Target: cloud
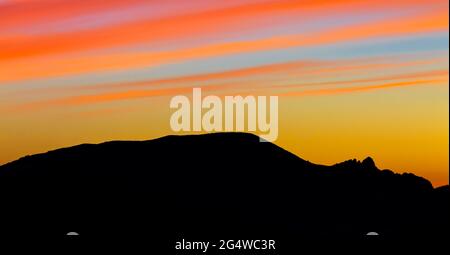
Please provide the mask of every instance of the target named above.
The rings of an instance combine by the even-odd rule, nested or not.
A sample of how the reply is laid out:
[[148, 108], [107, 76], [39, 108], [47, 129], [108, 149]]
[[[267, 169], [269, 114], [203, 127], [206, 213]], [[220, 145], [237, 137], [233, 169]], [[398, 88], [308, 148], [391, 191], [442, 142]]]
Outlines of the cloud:
[[[353, 59], [329, 61], [303, 61], [282, 63], [227, 71], [136, 82], [96, 85], [96, 93], [86, 94], [90, 89], [79, 88], [78, 92], [83, 92], [82, 95], [61, 96], [57, 98], [19, 104], [11, 108], [17, 111], [30, 111], [58, 107], [76, 106], [130, 100], [160, 96], [171, 96], [179, 94], [190, 94], [193, 87], [202, 86], [203, 90], [215, 93], [221, 93], [225, 91], [232, 94], [241, 93], [264, 93], [277, 94], [281, 96], [314, 96], [361, 92], [399, 87], [444, 84], [448, 83], [448, 70], [435, 68], [428, 71], [415, 71], [414, 67], [424, 67], [441, 59], [433, 59], [426, 61], [411, 60], [393, 61], [390, 57], [383, 59]], [[354, 71], [361, 71], [365, 73], [376, 73], [375, 69], [386, 68], [396, 71], [392, 74], [384, 74], [372, 75], [366, 78], [357, 78]], [[71, 90], [69, 94], [76, 94], [77, 90]], [[334, 86], [330, 88], [321, 88], [325, 86]], [[341, 76], [336, 77], [336, 70]], [[402, 69], [406, 66], [413, 69]], [[289, 77], [293, 72], [295, 76]], [[303, 79], [303, 82], [296, 82]]]
[[344, 94], [348, 93], [363, 92], [384, 89], [402, 87], [410, 86], [429, 85], [442, 85], [448, 83], [448, 79], [442, 78], [443, 79], [424, 80], [420, 80], [400, 82], [385, 83], [374, 85], [360, 86], [337, 88], [331, 88], [311, 90], [301, 91], [295, 91], [279, 94], [279, 96], [310, 96], [329, 95]]
[[[297, 20], [288, 20], [284, 22], [295, 24], [312, 16], [316, 17], [352, 2], [348, 0], [335, 3], [320, 1], [303, 2], [291, 1], [256, 3], [192, 13], [185, 13], [154, 20], [141, 20], [85, 31], [44, 36], [14, 35], [0, 36], [0, 70], [0, 82], [10, 82], [109, 71], [120, 71], [141, 68], [148, 68], [194, 60], [224, 56], [283, 49], [295, 47], [308, 47], [320, 45], [331, 45], [344, 42], [409, 35], [448, 30], [448, 9], [432, 8], [414, 14], [361, 23], [357, 22], [341, 27], [329, 26], [316, 31], [300, 33], [290, 32], [286, 34], [269, 36], [255, 39], [213, 40], [205, 40], [195, 45], [185, 44], [185, 40], [195, 38], [199, 39], [232, 33], [243, 34], [249, 31], [241, 29], [248, 24], [253, 29], [263, 29], [270, 24], [253, 21], [258, 17], [262, 20], [288, 13], [313, 11], [311, 15], [297, 15]], [[152, 45], [164, 45], [171, 42], [179, 42], [174, 50], [152, 49]], [[407, 2], [409, 8], [420, 6], [424, 1]], [[151, 47], [146, 50], [133, 50], [132, 48], [139, 44]], [[376, 8], [388, 8], [387, 2], [381, 1]], [[395, 1], [396, 5], [406, 5], [407, 1]], [[131, 47], [130, 49], [114, 50], [114, 47]], [[443, 2], [441, 1], [430, 1], [430, 5]], [[110, 50], [98, 53], [91, 50]], [[370, 3], [364, 0], [365, 5]], [[88, 7], [94, 8], [94, 4]]]

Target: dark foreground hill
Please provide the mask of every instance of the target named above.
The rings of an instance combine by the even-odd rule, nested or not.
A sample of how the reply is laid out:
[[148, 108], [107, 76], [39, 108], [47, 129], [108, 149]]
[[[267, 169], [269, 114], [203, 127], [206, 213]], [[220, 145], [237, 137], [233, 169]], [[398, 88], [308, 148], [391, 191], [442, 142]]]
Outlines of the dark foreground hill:
[[379, 170], [370, 157], [362, 161], [351, 160], [332, 166], [316, 165], [301, 159], [273, 144], [260, 142], [255, 135], [235, 133], [216, 134], [188, 136], [170, 136], [154, 140], [138, 142], [116, 141], [96, 145], [86, 144], [26, 157], [0, 167], [0, 206], [1, 234], [10, 237], [62, 238], [67, 232], [75, 231], [80, 234], [79, 238], [113, 240], [145, 240], [161, 247], [173, 247], [172, 241], [183, 238], [235, 239], [244, 238], [288, 238], [301, 242], [307, 240], [360, 240], [374, 237], [365, 235], [369, 232], [378, 232], [378, 238], [396, 240], [436, 239], [446, 238], [449, 224], [448, 186], [436, 189], [426, 180], [411, 174], [397, 174], [387, 170]]

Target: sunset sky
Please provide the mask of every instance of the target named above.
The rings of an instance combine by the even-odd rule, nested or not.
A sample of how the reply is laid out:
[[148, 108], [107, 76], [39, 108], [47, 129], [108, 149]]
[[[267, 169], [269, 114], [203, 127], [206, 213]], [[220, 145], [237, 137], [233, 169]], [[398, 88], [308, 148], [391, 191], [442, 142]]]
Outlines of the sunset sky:
[[279, 135], [276, 144], [313, 163], [332, 164], [354, 158], [362, 160], [367, 156], [373, 157], [379, 167], [401, 172], [411, 172], [431, 180], [436, 187], [448, 183], [449, 173], [449, 78], [449, 17], [447, 0], [238, 0], [218, 1], [196, 0], [126, 0], [0, 0], [0, 165], [23, 156], [82, 143], [96, 143], [111, 140], [145, 140], [175, 133], [170, 128], [169, 121], [172, 111], [169, 107], [170, 97], [180, 94], [191, 95], [193, 87], [202, 87], [204, 94], [227, 95], [279, 95]]

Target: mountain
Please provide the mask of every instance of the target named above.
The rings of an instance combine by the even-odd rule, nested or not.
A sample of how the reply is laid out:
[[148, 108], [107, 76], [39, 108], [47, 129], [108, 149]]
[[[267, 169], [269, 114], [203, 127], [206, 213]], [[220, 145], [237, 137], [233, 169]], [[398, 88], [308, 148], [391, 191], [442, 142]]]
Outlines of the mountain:
[[[271, 143], [259, 141], [257, 136], [241, 133], [219, 133], [203, 135], [170, 136], [148, 141], [117, 141], [98, 144], [85, 144], [25, 157], [0, 167], [1, 223], [0, 233], [9, 237], [22, 237], [59, 238], [72, 231], [79, 233], [84, 239], [131, 240], [150, 240], [161, 247], [172, 247], [172, 241], [183, 238], [245, 238], [249, 239], [264, 238], [307, 240], [363, 240], [371, 238], [390, 240], [440, 239], [448, 238], [447, 230], [449, 225], [448, 186], [434, 189], [429, 181], [411, 174], [398, 174], [391, 171], [378, 169], [371, 157], [362, 161], [350, 160], [330, 166], [319, 165], [306, 161]], [[370, 232], [377, 232], [379, 236], [366, 236]]]

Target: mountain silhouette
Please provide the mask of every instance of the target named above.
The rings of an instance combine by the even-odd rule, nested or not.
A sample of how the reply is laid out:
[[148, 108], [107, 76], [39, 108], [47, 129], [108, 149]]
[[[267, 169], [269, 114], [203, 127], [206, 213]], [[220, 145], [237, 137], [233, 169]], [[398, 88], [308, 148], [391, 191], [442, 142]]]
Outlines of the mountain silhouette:
[[171, 247], [171, 241], [181, 238], [263, 238], [306, 240], [363, 240], [369, 238], [392, 240], [441, 239], [448, 238], [449, 186], [434, 189], [428, 180], [411, 174], [398, 174], [391, 171], [378, 169], [370, 156], [363, 161], [351, 160], [329, 166], [313, 164], [271, 143], [259, 141], [259, 136], [242, 133], [217, 133], [202, 135], [170, 136], [148, 141], [116, 141], [99, 144], [85, 144], [25, 157], [0, 167], [1, 221], [0, 233], [9, 237], [38, 236], [45, 238], [61, 237], [70, 232], [79, 234], [80, 238], [119, 240], [151, 240], [161, 247]]

